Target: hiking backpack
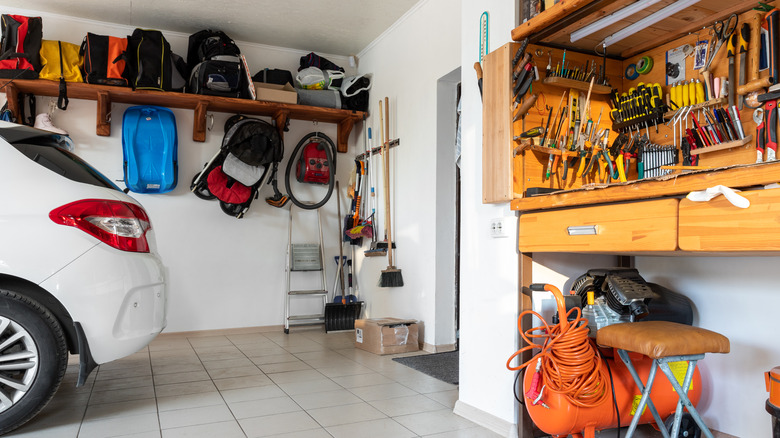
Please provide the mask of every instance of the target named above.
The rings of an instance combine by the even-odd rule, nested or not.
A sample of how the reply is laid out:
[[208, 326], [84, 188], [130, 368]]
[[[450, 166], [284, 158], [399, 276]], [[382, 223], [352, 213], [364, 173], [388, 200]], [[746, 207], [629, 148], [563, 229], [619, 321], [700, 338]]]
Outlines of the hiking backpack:
[[141, 89], [165, 91], [182, 91], [187, 84], [182, 75], [186, 75], [186, 68], [183, 59], [171, 51], [170, 44], [160, 31], [136, 28], [132, 35], [128, 37], [128, 58], [130, 85], [135, 89]]
[[23, 79], [36, 79], [41, 69], [39, 54], [42, 40], [42, 17], [30, 17], [4, 14], [0, 17], [2, 32], [2, 37], [0, 41], [0, 78]]
[[190, 35], [188, 46], [187, 63], [190, 69], [189, 84], [189, 91], [196, 94], [213, 95], [226, 97], [241, 98], [250, 97], [248, 75], [245, 66], [242, 61], [239, 48], [231, 38], [221, 31], [206, 29]]

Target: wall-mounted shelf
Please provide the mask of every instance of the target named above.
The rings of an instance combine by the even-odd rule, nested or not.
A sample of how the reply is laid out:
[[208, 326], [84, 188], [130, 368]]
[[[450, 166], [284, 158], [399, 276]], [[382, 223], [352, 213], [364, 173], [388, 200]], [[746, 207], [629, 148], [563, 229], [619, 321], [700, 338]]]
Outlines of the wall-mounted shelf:
[[[588, 92], [590, 86], [590, 82], [576, 80], [560, 77], [547, 77], [542, 80], [544, 84], [556, 86], [564, 88], [575, 89]], [[598, 84], [594, 84], [592, 88], [592, 94], [602, 94], [600, 95], [610, 94], [612, 88], [607, 86]]]
[[[193, 141], [204, 142], [206, 133], [206, 116], [209, 111], [273, 117], [281, 134], [289, 119], [305, 120], [337, 124], [337, 151], [343, 153], [347, 152], [349, 135], [356, 121], [362, 120], [368, 115], [364, 112], [271, 102], [171, 92], [163, 92], [144, 90], [133, 90], [129, 88], [81, 83], [67, 83], [68, 98], [97, 101], [97, 111], [96, 134], [102, 136], [109, 136], [111, 131], [111, 103], [122, 103], [140, 105], [148, 104], [174, 108], [194, 109]], [[0, 80], [0, 86], [6, 85], [2, 90], [6, 92], [9, 108], [15, 115], [19, 114], [17, 95], [21, 93], [55, 97], [59, 95], [59, 82], [40, 79], [38, 80]]]
[[691, 149], [690, 154], [695, 155], [729, 149], [736, 147], [744, 146], [752, 141], [752, 136], [748, 134], [744, 139], [726, 142], [714, 145], [701, 148], [695, 148]]

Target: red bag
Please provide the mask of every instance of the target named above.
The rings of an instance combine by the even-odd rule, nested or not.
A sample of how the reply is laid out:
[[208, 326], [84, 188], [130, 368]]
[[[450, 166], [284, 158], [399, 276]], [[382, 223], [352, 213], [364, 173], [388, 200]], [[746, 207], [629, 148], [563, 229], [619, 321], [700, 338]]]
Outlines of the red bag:
[[3, 14], [1, 18], [2, 36], [0, 40], [0, 78], [36, 79], [41, 69], [39, 54], [42, 42], [42, 17], [31, 17]]

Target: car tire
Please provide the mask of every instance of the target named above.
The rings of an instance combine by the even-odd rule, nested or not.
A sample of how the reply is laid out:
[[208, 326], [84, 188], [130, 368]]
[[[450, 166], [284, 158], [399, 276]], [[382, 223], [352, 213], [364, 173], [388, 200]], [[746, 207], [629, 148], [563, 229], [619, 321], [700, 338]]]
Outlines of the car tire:
[[0, 436], [26, 423], [45, 407], [57, 390], [66, 371], [68, 355], [64, 333], [59, 323], [49, 310], [37, 302], [25, 296], [9, 290], [0, 289], [0, 361], [4, 366], [0, 371]]

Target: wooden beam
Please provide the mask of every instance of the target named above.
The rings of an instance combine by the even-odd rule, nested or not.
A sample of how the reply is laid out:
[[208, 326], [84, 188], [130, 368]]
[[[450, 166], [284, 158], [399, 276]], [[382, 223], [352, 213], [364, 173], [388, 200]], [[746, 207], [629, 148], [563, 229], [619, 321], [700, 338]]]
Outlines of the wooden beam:
[[19, 119], [20, 115], [19, 100], [18, 102], [19, 95], [19, 91], [16, 85], [9, 82], [5, 87], [5, 92], [6, 92], [8, 108], [11, 112], [14, 119], [22, 123]]
[[755, 1], [746, 0], [737, 1], [727, 8], [720, 10], [697, 21], [690, 23], [689, 25], [679, 29], [675, 32], [666, 34], [665, 36], [658, 38], [654, 38], [638, 39], [645, 41], [634, 45], [629, 49], [622, 52], [621, 56], [624, 60], [656, 47], [660, 46], [676, 39], [689, 33], [695, 32], [712, 25], [716, 20], [720, 20], [726, 18], [731, 14], [736, 13], [738, 14], [749, 10], [756, 5]]
[[544, 31], [549, 27], [576, 11], [594, 2], [596, 0], [561, 0], [561, 1], [512, 30], [511, 36], [514, 41], [520, 41], [538, 32]]
[[201, 101], [196, 104], [194, 112], [193, 133], [193, 141], [200, 142], [205, 142], [206, 135], [206, 131], [207, 123], [206, 124], [208, 105], [209, 105], [208, 101]]
[[97, 136], [110, 136], [111, 132], [111, 99], [108, 91], [102, 90], [97, 92], [96, 131]]

